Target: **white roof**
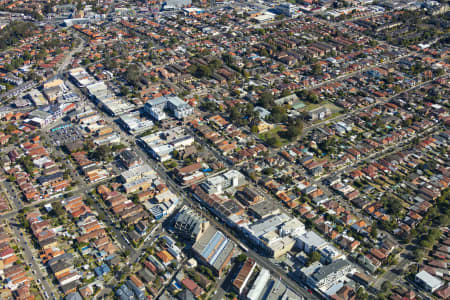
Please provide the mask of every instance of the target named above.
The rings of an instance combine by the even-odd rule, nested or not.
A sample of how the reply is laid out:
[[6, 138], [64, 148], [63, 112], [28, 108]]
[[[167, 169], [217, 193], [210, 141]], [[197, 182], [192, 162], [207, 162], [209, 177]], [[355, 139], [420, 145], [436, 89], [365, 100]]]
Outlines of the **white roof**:
[[138, 176], [139, 175], [143, 175], [140, 177], [147, 176], [153, 174], [155, 174], [155, 171], [147, 164], [143, 164], [134, 167], [128, 170], [121, 173], [121, 175], [124, 179], [131, 178]]
[[441, 280], [435, 277], [427, 272], [423, 270], [422, 271], [416, 274], [416, 278], [420, 279], [423, 283], [427, 284], [433, 290], [439, 288], [443, 283]]
[[324, 247], [327, 243], [324, 239], [314, 232], [312, 231], [308, 231], [298, 238], [310, 247], [313, 246], [313, 247], [318, 248]]
[[184, 11], [189, 12], [202, 12], [205, 10], [198, 8], [193, 7], [189, 7], [187, 8], [183, 8]]
[[272, 250], [277, 251], [287, 248], [290, 250], [295, 243], [295, 242], [292, 238], [288, 237], [282, 237], [284, 238], [274, 240], [273, 242], [269, 244], [269, 246]]
[[270, 278], [270, 272], [266, 269], [263, 268], [256, 279], [255, 282], [250, 290], [247, 295], [247, 299], [252, 300], [258, 300], [262, 292]]
[[292, 219], [286, 222], [281, 226], [281, 230], [285, 232], [289, 232], [304, 231], [305, 226], [304, 225], [304, 224], [297, 219], [296, 218], [292, 218]]
[[108, 89], [106, 85], [103, 81], [99, 81], [88, 85], [86, 88], [88, 89], [89, 93], [94, 94], [102, 91], [106, 91]]
[[284, 214], [281, 214], [272, 216], [254, 223], [253, 224], [249, 226], [250, 231], [257, 237], [259, 237], [267, 233], [268, 232], [274, 231], [278, 228], [277, 227], [289, 220], [288, 216]]

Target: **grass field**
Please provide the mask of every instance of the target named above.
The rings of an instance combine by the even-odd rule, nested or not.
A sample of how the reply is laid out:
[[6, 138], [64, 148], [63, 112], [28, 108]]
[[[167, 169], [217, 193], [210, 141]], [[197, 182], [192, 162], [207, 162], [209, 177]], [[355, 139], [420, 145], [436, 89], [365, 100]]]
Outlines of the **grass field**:
[[284, 138], [280, 137], [280, 135], [279, 133], [285, 130], [285, 127], [283, 126], [277, 126], [272, 129], [266, 132], [259, 134], [259, 138], [264, 141], [266, 142], [269, 138], [274, 137], [278, 137], [282, 144], [284, 145], [288, 143], [288, 140]]
[[339, 113], [343, 110], [343, 109], [330, 102], [326, 101], [324, 101], [322, 102], [317, 104], [315, 103], [310, 103], [306, 102], [305, 104], [307, 105], [301, 110], [307, 111], [310, 111], [322, 106], [329, 108], [332, 114]]

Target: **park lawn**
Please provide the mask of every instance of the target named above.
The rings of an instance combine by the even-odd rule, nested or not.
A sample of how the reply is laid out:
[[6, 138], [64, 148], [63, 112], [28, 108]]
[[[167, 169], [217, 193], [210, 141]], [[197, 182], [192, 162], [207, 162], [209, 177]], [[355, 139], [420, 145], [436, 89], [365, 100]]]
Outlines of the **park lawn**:
[[314, 103], [310, 103], [306, 102], [307, 103], [305, 107], [302, 109], [305, 111], [310, 111], [315, 109], [323, 105], [324, 104], [329, 103], [325, 101], [326, 102], [317, 103], [319, 104]]
[[322, 120], [317, 120], [313, 122], [315, 123], [322, 122], [327, 120], [332, 119], [338, 116], [342, 113], [343, 109], [328, 101], [321, 101], [323, 102], [317, 104], [315, 103], [307, 103], [305, 107], [302, 110], [306, 112], [316, 109], [320, 107], [324, 106], [330, 109], [332, 115], [327, 118]]
[[329, 108], [332, 113], [332, 114], [341, 113], [343, 110], [343, 108], [339, 107], [333, 103], [328, 102], [324, 105]]
[[264, 141], [267, 142], [268, 139], [275, 136], [279, 136], [278, 137], [283, 145], [284, 145], [290, 142], [287, 139], [280, 137], [279, 132], [281, 132], [285, 130], [285, 127], [283, 126], [277, 126], [272, 129], [263, 133], [259, 134], [259, 138]]
[[309, 111], [313, 110], [322, 106], [328, 107], [331, 111], [333, 113], [337, 112], [341, 112], [343, 109], [328, 101], [323, 101], [319, 103], [317, 103], [303, 102], [305, 103], [305, 107], [302, 108], [303, 111]]

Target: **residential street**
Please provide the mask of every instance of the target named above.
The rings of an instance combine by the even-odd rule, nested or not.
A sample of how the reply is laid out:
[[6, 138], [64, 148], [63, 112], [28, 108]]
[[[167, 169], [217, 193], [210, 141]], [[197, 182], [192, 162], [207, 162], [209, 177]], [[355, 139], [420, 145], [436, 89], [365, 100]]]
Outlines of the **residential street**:
[[24, 235], [26, 235], [20, 224], [18, 224], [16, 219], [11, 219], [14, 220], [10, 222], [10, 226], [15, 234], [19, 245], [23, 250], [24, 259], [26, 263], [31, 269], [35, 277], [39, 280], [38, 285], [43, 291], [47, 293], [46, 299], [54, 299], [54, 297], [50, 298], [50, 295], [54, 295], [54, 290], [50, 287], [51, 282], [46, 271], [42, 271], [39, 259], [32, 252], [37, 250], [31, 250], [30, 247], [33, 247]]

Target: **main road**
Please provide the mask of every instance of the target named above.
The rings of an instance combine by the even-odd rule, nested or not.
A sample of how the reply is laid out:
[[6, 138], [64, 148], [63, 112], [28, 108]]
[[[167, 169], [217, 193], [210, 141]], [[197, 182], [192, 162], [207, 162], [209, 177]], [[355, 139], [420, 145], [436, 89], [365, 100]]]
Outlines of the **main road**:
[[[194, 201], [186, 191], [186, 190], [181, 187], [170, 177], [167, 174], [164, 167], [159, 163], [152, 159], [138, 146], [132, 142], [129, 143], [131, 137], [126, 134], [114, 121], [111, 117], [107, 115], [101, 110], [100, 113], [106, 122], [116, 130], [118, 130], [123, 138], [126, 145], [139, 154], [139, 156], [155, 170], [160, 178], [167, 184], [170, 189], [174, 192], [182, 199], [191, 205], [199, 213], [209, 220], [214, 225], [228, 236], [232, 240], [236, 243], [240, 243], [241, 242], [238, 237], [225, 226], [217, 221], [216, 219], [202, 209], [198, 202]], [[271, 271], [273, 275], [278, 277], [291, 289], [306, 299], [319, 299], [315, 296], [310, 294], [299, 286], [299, 285], [287, 276], [286, 272], [279, 267], [269, 261], [268, 259], [261, 256], [253, 250], [249, 250], [246, 255], [253, 259], [263, 267]], [[134, 258], [140, 254], [133, 251], [132, 257]], [[230, 165], [227, 161], [226, 165]]]
[[[213, 225], [227, 235], [227, 237], [237, 244], [243, 243], [241, 242], [234, 232], [233, 232], [226, 226], [218, 221], [208, 213], [205, 213], [205, 210], [201, 209], [201, 205], [190, 197], [184, 189], [183, 189], [168, 176], [161, 165], [152, 159], [148, 158], [148, 155], [135, 145], [133, 149], [141, 155], [145, 160], [158, 174], [166, 183], [178, 196], [186, 201], [193, 208]], [[291, 289], [306, 299], [319, 299], [314, 295], [310, 294], [303, 289], [295, 282], [287, 276], [286, 272], [279, 267], [269, 261], [267, 258], [263, 257], [251, 249], [249, 249], [245, 254], [256, 261], [261, 266], [271, 271], [272, 275], [279, 278]]]

